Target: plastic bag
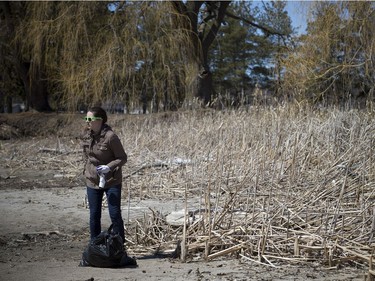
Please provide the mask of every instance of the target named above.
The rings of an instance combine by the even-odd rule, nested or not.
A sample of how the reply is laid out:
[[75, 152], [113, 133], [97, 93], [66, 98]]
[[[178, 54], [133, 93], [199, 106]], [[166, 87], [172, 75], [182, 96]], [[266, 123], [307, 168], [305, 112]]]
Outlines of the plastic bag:
[[134, 258], [129, 257], [124, 249], [122, 238], [116, 233], [112, 233], [112, 225], [108, 230], [100, 233], [87, 247], [83, 253], [81, 263], [80, 261], [80, 266], [88, 266], [109, 268], [113, 267], [136, 266], [137, 264]]

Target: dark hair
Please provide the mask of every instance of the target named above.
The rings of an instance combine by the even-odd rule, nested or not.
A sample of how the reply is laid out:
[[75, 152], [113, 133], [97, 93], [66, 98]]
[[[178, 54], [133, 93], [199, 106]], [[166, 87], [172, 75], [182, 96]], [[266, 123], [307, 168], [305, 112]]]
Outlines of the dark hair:
[[101, 117], [103, 122], [103, 124], [107, 122], [107, 116], [106, 112], [103, 108], [95, 106], [90, 108], [89, 109], [88, 111], [92, 112], [95, 118], [96, 117]]

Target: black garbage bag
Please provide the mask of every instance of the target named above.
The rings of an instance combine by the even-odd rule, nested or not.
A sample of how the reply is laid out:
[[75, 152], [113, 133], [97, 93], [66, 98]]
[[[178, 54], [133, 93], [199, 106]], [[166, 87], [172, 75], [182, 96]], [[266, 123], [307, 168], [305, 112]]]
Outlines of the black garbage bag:
[[93, 241], [91, 241], [84, 251], [82, 255], [82, 259], [79, 266], [88, 266], [110, 268], [130, 266], [137, 266], [136, 260], [128, 256], [124, 248], [122, 239], [118, 233], [113, 233], [111, 224], [109, 229], [100, 233]]

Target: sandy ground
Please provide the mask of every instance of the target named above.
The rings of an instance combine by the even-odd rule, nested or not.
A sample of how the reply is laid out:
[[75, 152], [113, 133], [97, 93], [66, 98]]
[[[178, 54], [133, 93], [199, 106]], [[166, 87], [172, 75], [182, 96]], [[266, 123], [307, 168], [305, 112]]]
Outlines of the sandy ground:
[[[52, 179], [58, 177], [55, 171], [37, 171], [27, 170], [18, 172], [19, 176], [7, 177], [8, 169], [1, 169], [0, 198], [1, 217], [0, 228], [0, 248], [2, 254], [0, 258], [0, 280], [107, 280], [364, 280], [365, 270], [352, 268], [326, 269], [317, 265], [281, 265], [275, 268], [257, 264], [253, 262], [227, 258], [206, 262], [197, 256], [184, 263], [177, 259], [171, 259], [166, 256], [156, 256], [131, 246], [128, 250], [129, 254], [136, 256], [139, 266], [135, 268], [107, 269], [78, 266], [82, 252], [87, 243], [88, 235], [88, 210], [85, 206], [85, 190], [83, 186], [71, 187], [41, 187], [38, 181], [43, 177]], [[123, 215], [125, 219], [144, 215], [150, 207], [167, 212], [182, 206], [183, 202], [175, 202], [148, 200], [142, 200], [133, 197], [130, 203], [123, 201]], [[108, 213], [106, 209], [103, 215], [103, 225], [109, 225]]]

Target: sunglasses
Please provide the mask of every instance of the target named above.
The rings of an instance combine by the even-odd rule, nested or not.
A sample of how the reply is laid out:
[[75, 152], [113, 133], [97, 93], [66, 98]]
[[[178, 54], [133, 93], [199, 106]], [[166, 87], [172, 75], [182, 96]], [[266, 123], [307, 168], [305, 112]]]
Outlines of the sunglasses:
[[90, 122], [98, 120], [102, 120], [102, 118], [100, 117], [84, 117], [84, 119], [86, 122]]

